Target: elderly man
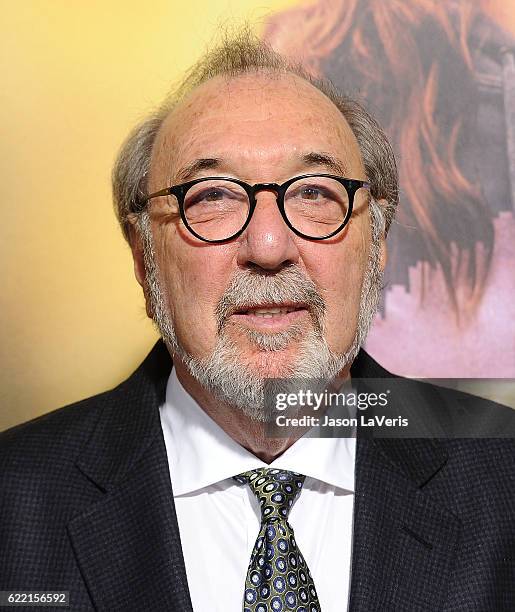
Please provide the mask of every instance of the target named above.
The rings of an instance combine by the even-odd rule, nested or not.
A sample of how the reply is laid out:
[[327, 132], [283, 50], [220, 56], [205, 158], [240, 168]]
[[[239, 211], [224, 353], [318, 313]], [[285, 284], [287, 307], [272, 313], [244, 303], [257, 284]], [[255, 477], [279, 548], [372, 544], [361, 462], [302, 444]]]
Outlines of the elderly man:
[[[264, 402], [263, 387], [265, 379], [393, 378], [360, 349], [376, 309], [386, 257], [385, 237], [397, 202], [397, 177], [391, 148], [378, 125], [357, 103], [313, 79], [247, 34], [228, 41], [204, 57], [162, 107], [132, 133], [121, 151], [114, 173], [114, 197], [121, 226], [132, 250], [136, 277], [144, 292], [148, 312], [163, 337], [137, 371], [119, 387], [6, 432], [2, 439], [2, 590], [67, 592], [72, 610], [318, 611], [363, 610], [508, 610], [513, 582], [513, 487], [506, 486], [514, 472], [514, 446], [509, 440], [386, 440], [349, 437], [271, 436], [268, 428], [275, 416]], [[417, 409], [424, 412], [431, 402], [421, 399]]]

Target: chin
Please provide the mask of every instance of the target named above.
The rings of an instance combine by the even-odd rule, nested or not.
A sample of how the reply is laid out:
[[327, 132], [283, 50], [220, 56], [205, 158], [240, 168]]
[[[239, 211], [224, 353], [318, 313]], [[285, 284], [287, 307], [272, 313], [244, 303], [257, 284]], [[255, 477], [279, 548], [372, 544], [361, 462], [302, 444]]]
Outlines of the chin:
[[240, 362], [248, 368], [252, 373], [261, 378], [285, 378], [291, 376], [299, 355], [299, 346], [294, 347], [287, 347], [286, 349], [274, 351], [266, 351], [254, 348], [253, 352], [243, 351], [241, 353]]
[[248, 369], [255, 375], [261, 379], [267, 379], [278, 378], [276, 379], [288, 378], [292, 376], [292, 369], [291, 364], [285, 364], [281, 361], [265, 355], [258, 363], [254, 363], [248, 364]]

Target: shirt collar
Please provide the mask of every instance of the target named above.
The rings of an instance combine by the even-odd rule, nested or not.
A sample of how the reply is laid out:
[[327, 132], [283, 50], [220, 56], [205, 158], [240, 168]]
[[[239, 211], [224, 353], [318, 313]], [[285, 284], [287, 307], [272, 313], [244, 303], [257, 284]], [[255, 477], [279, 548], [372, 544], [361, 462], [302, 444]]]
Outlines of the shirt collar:
[[177, 378], [176, 371], [173, 367], [167, 385], [165, 402], [159, 409], [175, 496], [190, 493], [243, 472], [261, 467], [291, 470], [352, 492], [354, 491], [354, 474], [355, 438], [328, 438], [302, 437], [270, 464], [266, 464], [235, 441], [207, 414], [187, 392]]

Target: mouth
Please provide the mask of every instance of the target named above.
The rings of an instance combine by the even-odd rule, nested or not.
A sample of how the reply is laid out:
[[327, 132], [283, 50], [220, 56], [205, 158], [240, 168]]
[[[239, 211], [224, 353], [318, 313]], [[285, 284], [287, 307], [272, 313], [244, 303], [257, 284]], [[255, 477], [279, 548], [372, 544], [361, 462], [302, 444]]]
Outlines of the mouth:
[[248, 306], [244, 306], [234, 310], [229, 317], [230, 321], [243, 324], [249, 327], [262, 330], [276, 331], [280, 331], [288, 327], [294, 322], [298, 322], [304, 317], [310, 313], [306, 304], [288, 303], [270, 303]]

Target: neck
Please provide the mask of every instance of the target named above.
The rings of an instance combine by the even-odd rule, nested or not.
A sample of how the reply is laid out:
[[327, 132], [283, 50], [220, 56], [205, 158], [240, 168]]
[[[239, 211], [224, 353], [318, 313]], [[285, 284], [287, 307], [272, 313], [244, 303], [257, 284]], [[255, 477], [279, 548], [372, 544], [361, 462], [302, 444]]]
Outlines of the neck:
[[279, 437], [271, 434], [274, 428], [274, 424], [254, 420], [247, 416], [238, 408], [217, 399], [194, 379], [181, 361], [176, 359], [174, 365], [179, 381], [187, 392], [213, 421], [219, 425], [232, 439], [264, 462], [269, 464], [282, 454], [300, 438], [310, 427], [301, 427], [289, 428], [289, 437]]
[[257, 421], [248, 417], [240, 410], [215, 398], [195, 380], [180, 361], [176, 360], [174, 364], [178, 379], [184, 388], [211, 419], [217, 423], [233, 440], [266, 463], [270, 463], [284, 452], [304, 433], [300, 430], [297, 435], [284, 438], [270, 437], [270, 432], [266, 423]]

